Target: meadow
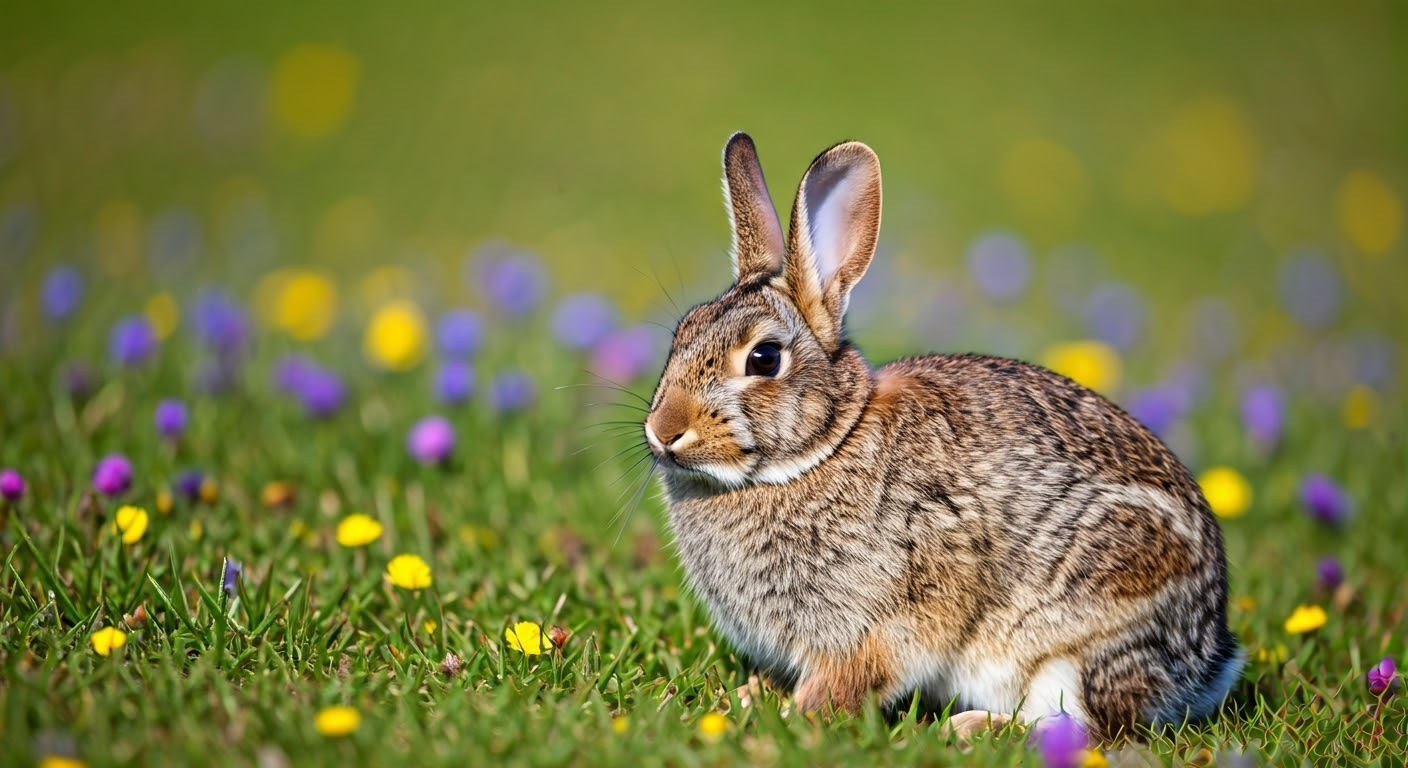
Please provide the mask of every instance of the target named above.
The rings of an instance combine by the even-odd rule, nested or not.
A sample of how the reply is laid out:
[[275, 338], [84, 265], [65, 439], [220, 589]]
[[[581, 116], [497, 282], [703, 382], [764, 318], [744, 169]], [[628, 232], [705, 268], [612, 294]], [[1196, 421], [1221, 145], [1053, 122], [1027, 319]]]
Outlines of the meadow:
[[[0, 50], [0, 765], [640, 764], [645, 765], [1404, 765], [1408, 760], [1408, 694], [1394, 664], [1408, 661], [1408, 484], [1404, 397], [1408, 92], [1398, 4], [1138, 7], [855, 9], [843, 5], [542, 7], [345, 4], [276, 9], [212, 8], [195, 18], [165, 2], [140, 2], [116, 17], [39, 4], [7, 9]], [[853, 298], [849, 332], [874, 363], [925, 351], [984, 351], [1038, 361], [1111, 397], [1161, 436], [1195, 473], [1223, 524], [1230, 567], [1230, 619], [1250, 662], [1219, 717], [1110, 744], [1065, 749], [1016, 728], [958, 742], [933, 712], [798, 717], [778, 690], [744, 708], [736, 693], [749, 674], [682, 583], [640, 435], [642, 412], [682, 309], [728, 286], [728, 230], [718, 183], [720, 146], [738, 128], [753, 133], [780, 209], [814, 153], [843, 137], [868, 141], [886, 168], [881, 252]]]

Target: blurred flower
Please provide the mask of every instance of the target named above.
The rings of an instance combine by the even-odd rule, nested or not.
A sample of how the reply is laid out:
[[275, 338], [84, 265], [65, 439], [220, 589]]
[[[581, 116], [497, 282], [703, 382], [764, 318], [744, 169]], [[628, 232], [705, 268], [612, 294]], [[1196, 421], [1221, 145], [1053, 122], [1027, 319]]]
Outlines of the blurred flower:
[[154, 504], [158, 513], [165, 515], [170, 514], [174, 505], [174, 498], [171, 491], [165, 488], [158, 490]]
[[1218, 466], [1205, 471], [1198, 479], [1200, 485], [1212, 511], [1220, 517], [1227, 518], [1239, 517], [1247, 511], [1252, 501], [1252, 489], [1246, 479], [1236, 470], [1230, 467]]
[[91, 394], [94, 388], [92, 371], [88, 365], [80, 361], [70, 361], [64, 364], [61, 373], [61, 379], [64, 390], [71, 398], [83, 398]]
[[1383, 391], [1391, 390], [1397, 382], [1397, 371], [1399, 363], [1400, 348], [1392, 337], [1379, 331], [1367, 331], [1354, 334], [1343, 342], [1344, 351], [1350, 359], [1354, 379], [1358, 382]]
[[1106, 283], [1096, 288], [1085, 305], [1084, 318], [1087, 331], [1091, 336], [1107, 343], [1117, 349], [1126, 350], [1134, 346], [1143, 335], [1147, 322], [1148, 313], [1144, 299], [1136, 289], [1124, 283]]
[[628, 732], [630, 724], [629, 718], [623, 714], [612, 717], [611, 724], [613, 732], [617, 734], [624, 734]]
[[300, 392], [304, 383], [311, 374], [319, 369], [318, 364], [306, 356], [295, 354], [287, 354], [278, 359], [273, 369], [272, 380], [275, 387], [286, 393], [295, 395]]
[[7, 501], [16, 501], [23, 497], [27, 485], [20, 473], [12, 468], [4, 468], [0, 473], [0, 497]]
[[447, 677], [455, 677], [462, 671], [464, 666], [463, 661], [457, 654], [451, 652], [447, 652], [445, 657], [440, 664], [440, 672]]
[[1081, 768], [1108, 768], [1109, 762], [1102, 752], [1092, 749], [1085, 751], [1083, 760], [1080, 764]]
[[432, 636], [438, 629], [438, 624], [435, 620], [427, 619], [422, 624], [422, 628], [425, 633]]
[[339, 545], [349, 548], [361, 547], [372, 543], [379, 539], [383, 532], [383, 526], [376, 520], [365, 514], [358, 513], [349, 515], [339, 522], [336, 531], [336, 539]]
[[275, 326], [297, 339], [308, 341], [321, 338], [330, 330], [336, 318], [338, 301], [337, 289], [327, 277], [320, 273], [307, 270], [277, 272], [265, 279], [273, 281], [268, 290], [273, 295], [272, 318]]
[[449, 360], [442, 364], [436, 373], [434, 383], [435, 394], [440, 401], [446, 404], [455, 405], [467, 401], [473, 393], [475, 381], [473, 368], [469, 363], [457, 360]]
[[1122, 362], [1117, 352], [1105, 343], [1093, 339], [1057, 344], [1048, 348], [1042, 357], [1043, 364], [1048, 368], [1096, 392], [1109, 393], [1118, 388], [1122, 375]]
[[61, 266], [53, 269], [46, 275], [41, 290], [41, 304], [46, 315], [52, 320], [59, 321], [67, 319], [77, 310], [83, 295], [83, 279], [77, 270], [69, 266]]
[[199, 469], [188, 469], [178, 475], [174, 485], [177, 492], [190, 503], [201, 499], [201, 489], [205, 482], [205, 474]]
[[441, 353], [450, 358], [463, 358], [471, 356], [478, 351], [482, 343], [483, 331], [482, 324], [478, 315], [468, 309], [454, 309], [443, 314], [436, 325], [436, 343]]
[[293, 503], [297, 496], [296, 489], [291, 483], [279, 481], [273, 481], [266, 484], [261, 492], [261, 503], [267, 508], [273, 508], [287, 506]]
[[728, 720], [723, 714], [716, 712], [709, 712], [702, 716], [697, 723], [697, 728], [700, 738], [707, 743], [714, 743], [720, 740], [729, 729], [730, 725]]
[[143, 313], [149, 322], [159, 342], [169, 338], [179, 325], [180, 313], [179, 306], [174, 298], [168, 292], [160, 292], [149, 297], [144, 306]]
[[1041, 755], [1044, 762], [1048, 768], [1075, 768], [1081, 764], [1081, 758], [1089, 743], [1088, 733], [1083, 725], [1066, 713], [1062, 713], [1042, 720], [1037, 725], [1030, 740]]
[[1327, 615], [1324, 609], [1317, 605], [1300, 605], [1295, 608], [1291, 615], [1287, 619], [1284, 626], [1286, 632], [1293, 634], [1301, 634], [1313, 631], [1324, 626], [1327, 621]]
[[655, 362], [657, 348], [655, 335], [649, 326], [636, 325], [610, 332], [598, 342], [592, 353], [592, 371], [598, 376], [617, 383], [623, 383], [633, 380], [650, 371]]
[[109, 626], [98, 630], [91, 635], [89, 639], [91, 645], [95, 652], [104, 657], [109, 656], [113, 650], [123, 647], [127, 641], [127, 634], [121, 629]]
[[524, 371], [510, 370], [501, 374], [491, 383], [489, 397], [490, 406], [495, 412], [504, 413], [520, 410], [532, 404], [536, 396], [536, 382]]
[[175, 399], [166, 399], [159, 402], [155, 410], [154, 420], [156, 428], [163, 437], [173, 440], [179, 438], [187, 428], [188, 422], [188, 413], [186, 405], [182, 401]]
[[407, 447], [412, 456], [422, 464], [431, 465], [443, 462], [453, 450], [455, 445], [455, 432], [449, 421], [440, 416], [429, 416], [414, 424], [408, 435]]
[[540, 625], [533, 622], [524, 621], [519, 622], [505, 630], [505, 638], [509, 647], [528, 656], [535, 656], [553, 648], [551, 640], [544, 635]]
[[477, 275], [480, 291], [490, 303], [509, 316], [522, 316], [532, 311], [537, 307], [546, 288], [546, 274], [539, 259], [530, 252], [505, 248], [501, 246], [491, 246], [492, 253], [479, 260]]
[[615, 309], [604, 296], [594, 293], [576, 293], [565, 298], [558, 304], [552, 319], [553, 333], [559, 342], [570, 349], [588, 349], [604, 337], [615, 325]]
[[1366, 680], [1369, 691], [1376, 696], [1380, 695], [1392, 688], [1397, 676], [1397, 669], [1395, 661], [1390, 657], [1384, 657], [1378, 664], [1368, 670], [1366, 674]]
[[360, 725], [361, 719], [359, 711], [354, 708], [346, 706], [332, 706], [320, 710], [315, 717], [315, 728], [321, 734], [328, 737], [343, 737], [351, 734], [357, 730]]
[[1227, 301], [1219, 297], [1209, 296], [1196, 301], [1188, 308], [1187, 315], [1196, 356], [1203, 360], [1220, 361], [1229, 358], [1240, 349], [1242, 341], [1241, 327], [1235, 311]]
[[340, 377], [332, 371], [318, 367], [306, 372], [295, 394], [302, 404], [306, 413], [311, 417], [324, 418], [331, 416], [341, 408], [346, 394], [345, 387]]
[[1366, 253], [1377, 255], [1387, 253], [1400, 236], [1403, 222], [1403, 207], [1392, 188], [1379, 176], [1367, 170], [1354, 170], [1347, 175], [1338, 189], [1336, 204], [1338, 222], [1347, 239], [1357, 248]]
[[231, 558], [225, 557], [222, 572], [222, 588], [227, 595], [234, 596], [237, 590], [237, 583], [242, 573], [243, 569], [242, 563], [238, 560]]
[[1377, 397], [1371, 388], [1362, 384], [1357, 384], [1351, 388], [1344, 400], [1342, 411], [1343, 421], [1346, 427], [1353, 429], [1364, 429], [1372, 423], [1377, 407]]
[[415, 367], [424, 356], [427, 344], [425, 321], [420, 309], [412, 301], [394, 301], [382, 307], [374, 314], [364, 336], [364, 353], [372, 363], [384, 369], [394, 371], [404, 371]]
[[127, 491], [130, 486], [132, 478], [132, 466], [128, 459], [120, 454], [113, 453], [104, 457], [98, 462], [93, 475], [93, 484], [96, 490], [105, 495], [112, 496], [119, 495]]
[[305, 43], [291, 48], [279, 58], [272, 74], [270, 102], [277, 124], [290, 134], [305, 139], [318, 139], [332, 135], [344, 124], [355, 103], [360, 81], [361, 67], [356, 57], [343, 48], [329, 45]]
[[1026, 245], [1015, 235], [1004, 232], [995, 232], [981, 236], [973, 242], [968, 251], [968, 267], [971, 276], [981, 291], [990, 298], [1001, 301], [1008, 301], [1020, 297], [1026, 290], [1031, 274], [1031, 261]]
[[1171, 385], [1158, 385], [1137, 392], [1130, 397], [1127, 412], [1157, 435], [1163, 436], [1169, 428], [1185, 414], [1188, 406], [1188, 400], [1181, 391]]
[[87, 768], [88, 764], [80, 758], [67, 756], [55, 755], [44, 755], [38, 762], [37, 768]]
[[1250, 387], [1243, 392], [1241, 402], [1241, 412], [1244, 429], [1256, 443], [1266, 446], [1273, 445], [1279, 441], [1282, 433], [1285, 409], [1284, 398], [1280, 390], [1268, 385]]
[[419, 590], [429, 587], [432, 582], [432, 574], [429, 565], [419, 556], [412, 554], [403, 554], [395, 557], [387, 564], [386, 577], [394, 586], [409, 590]]
[[1301, 495], [1302, 502], [1310, 516], [1320, 522], [1332, 527], [1340, 527], [1346, 523], [1351, 513], [1351, 500], [1347, 494], [1327, 476], [1317, 474], [1308, 477], [1302, 482]]
[[1318, 581], [1321, 586], [1329, 590], [1333, 590], [1343, 582], [1344, 574], [1343, 568], [1338, 559], [1332, 556], [1326, 556], [1319, 561], [1316, 566]]
[[1309, 329], [1320, 329], [1330, 326], [1335, 321], [1340, 307], [1342, 290], [1340, 278], [1333, 264], [1321, 253], [1308, 249], [1303, 249], [1290, 256], [1282, 266], [1278, 281], [1280, 299], [1285, 310], [1302, 326]]
[[250, 318], [246, 310], [222, 290], [207, 290], [198, 295], [188, 308], [190, 322], [201, 342], [214, 351], [225, 355], [243, 351], [249, 343], [252, 335]]
[[192, 386], [199, 394], [218, 395], [231, 391], [239, 384], [242, 374], [242, 367], [237, 355], [232, 353], [218, 353], [217, 356], [203, 360], [194, 372], [192, 378]]
[[114, 325], [109, 338], [109, 352], [113, 360], [124, 366], [138, 365], [148, 360], [156, 351], [158, 339], [149, 319], [142, 315], [130, 315], [120, 320]]
[[117, 510], [114, 517], [112, 528], [113, 534], [120, 534], [124, 543], [130, 545], [139, 542], [147, 529], [149, 521], [149, 515], [145, 509], [130, 505], [124, 505]]

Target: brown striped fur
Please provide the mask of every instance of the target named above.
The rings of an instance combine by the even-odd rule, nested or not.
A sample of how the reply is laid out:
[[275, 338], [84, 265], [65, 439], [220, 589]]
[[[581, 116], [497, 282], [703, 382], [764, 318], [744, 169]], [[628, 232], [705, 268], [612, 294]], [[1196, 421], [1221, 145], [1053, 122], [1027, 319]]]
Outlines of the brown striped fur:
[[[736, 136], [725, 150], [725, 183], [735, 230], [736, 283], [717, 299], [691, 309], [681, 320], [646, 423], [646, 435], [663, 469], [670, 527], [692, 588], [738, 651], [778, 684], [795, 688], [797, 706], [856, 708], [869, 690], [895, 706], [919, 692], [927, 704], [1014, 715], [1028, 721], [1064, 708], [1110, 738], [1135, 726], [1209, 716], [1237, 676], [1242, 657], [1226, 624], [1226, 570], [1219, 527], [1191, 475], [1157, 438], [1111, 402], [1061, 376], [1027, 363], [973, 354], [906, 358], [873, 370], [841, 332], [848, 295], [872, 259], [880, 222], [880, 168], [873, 151], [855, 142], [839, 145], [817, 157], [801, 183], [784, 252], [752, 141]], [[748, 352], [763, 340], [782, 344], [784, 365], [776, 378], [743, 375]]]

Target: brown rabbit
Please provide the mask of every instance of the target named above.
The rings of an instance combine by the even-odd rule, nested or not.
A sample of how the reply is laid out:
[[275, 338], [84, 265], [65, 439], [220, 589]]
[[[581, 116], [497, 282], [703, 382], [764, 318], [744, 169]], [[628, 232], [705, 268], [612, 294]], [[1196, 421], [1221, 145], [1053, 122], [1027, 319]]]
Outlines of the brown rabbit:
[[718, 630], [773, 683], [793, 689], [797, 709], [856, 709], [871, 690], [889, 707], [904, 706], [917, 691], [931, 710], [955, 704], [954, 726], [965, 733], [1012, 716], [1027, 722], [1065, 710], [1108, 740], [1139, 724], [1176, 723], [1213, 714], [1239, 675], [1244, 658], [1226, 623], [1226, 567], [1220, 529], [1191, 474], [1153, 434], [1108, 400], [1051, 371], [1018, 361], [973, 355], [912, 357], [873, 370], [843, 333], [848, 296], [873, 259], [881, 219], [881, 172], [876, 154], [861, 142], [842, 143], [818, 155], [802, 179], [785, 241], [750, 137], [739, 132], [724, 147], [725, 188], [732, 223], [735, 284], [718, 298], [693, 308], [681, 319], [643, 431], [663, 473], [671, 529], [691, 587], [708, 606]]

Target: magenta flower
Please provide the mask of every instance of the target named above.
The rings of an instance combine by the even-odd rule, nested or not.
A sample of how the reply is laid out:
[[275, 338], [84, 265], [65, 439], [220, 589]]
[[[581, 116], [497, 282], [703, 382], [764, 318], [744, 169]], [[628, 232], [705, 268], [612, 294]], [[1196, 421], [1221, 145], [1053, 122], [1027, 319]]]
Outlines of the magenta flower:
[[104, 495], [116, 496], [126, 492], [130, 488], [133, 471], [130, 461], [123, 455], [115, 453], [104, 457], [98, 462], [93, 475], [93, 482], [94, 488]]
[[451, 453], [455, 445], [455, 433], [453, 427], [447, 419], [439, 416], [430, 416], [416, 423], [410, 431], [407, 442], [408, 450], [416, 460], [425, 465], [441, 464]]
[[1081, 764], [1083, 752], [1089, 744], [1088, 732], [1082, 724], [1064, 712], [1056, 716], [1044, 719], [1037, 725], [1032, 737], [1032, 743], [1040, 753], [1048, 768], [1075, 768]]
[[506, 413], [521, 410], [532, 404], [536, 398], [536, 383], [527, 373], [520, 371], [508, 371], [499, 375], [490, 385], [489, 400], [490, 406], [495, 412]]
[[7, 501], [16, 501], [23, 497], [26, 488], [26, 484], [23, 478], [17, 470], [10, 468], [4, 468], [0, 473], [0, 497]]
[[1323, 475], [1313, 475], [1306, 478], [1301, 487], [1302, 502], [1310, 516], [1323, 524], [1336, 528], [1343, 526], [1352, 514], [1352, 505], [1350, 497], [1331, 479]]
[[1003, 232], [985, 234], [973, 242], [968, 251], [968, 264], [970, 275], [981, 291], [990, 298], [1000, 301], [1009, 301], [1017, 299], [1025, 292], [1031, 277], [1031, 259], [1026, 245], [1014, 234]]
[[156, 352], [158, 343], [156, 333], [149, 320], [143, 315], [131, 315], [121, 319], [114, 325], [109, 338], [109, 353], [113, 360], [123, 366], [139, 365], [150, 359]]
[[1370, 692], [1377, 696], [1391, 689], [1396, 681], [1397, 673], [1396, 662], [1390, 657], [1385, 657], [1367, 672], [1366, 677], [1367, 684]]
[[607, 299], [599, 294], [591, 293], [578, 293], [565, 298], [558, 304], [552, 320], [553, 334], [560, 343], [571, 349], [586, 349], [592, 347], [615, 326], [615, 310]]
[[637, 378], [652, 370], [657, 359], [657, 338], [650, 326], [635, 325], [609, 333], [597, 344], [592, 354], [591, 368], [592, 372], [610, 381], [624, 383]]
[[443, 404], [454, 405], [467, 401], [473, 393], [475, 384], [474, 369], [469, 363], [456, 360], [451, 360], [444, 363], [435, 374], [434, 390], [437, 397]]
[[445, 313], [438, 321], [436, 329], [436, 343], [442, 354], [452, 358], [466, 358], [476, 353], [482, 345], [483, 335], [483, 327], [478, 315], [468, 309], [456, 309]]
[[156, 428], [163, 437], [169, 440], [175, 440], [181, 437], [187, 427], [188, 421], [188, 412], [185, 404], [177, 399], [166, 399], [159, 402], [155, 410], [154, 420]]
[[1343, 568], [1338, 559], [1332, 556], [1326, 556], [1319, 561], [1316, 566], [1318, 582], [1326, 589], [1332, 590], [1336, 588], [1343, 582], [1344, 576]]

